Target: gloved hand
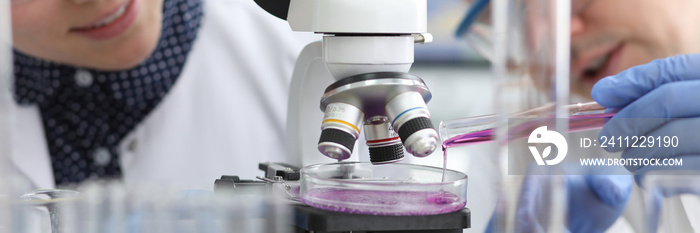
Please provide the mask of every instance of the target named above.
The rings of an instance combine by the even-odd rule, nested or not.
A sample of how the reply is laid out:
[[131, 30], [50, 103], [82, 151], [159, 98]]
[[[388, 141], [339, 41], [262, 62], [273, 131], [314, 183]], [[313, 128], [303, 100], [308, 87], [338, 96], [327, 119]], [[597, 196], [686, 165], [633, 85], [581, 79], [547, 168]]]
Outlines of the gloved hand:
[[[584, 232], [588, 233], [603, 232], [609, 228], [623, 212], [632, 189], [632, 177], [623, 175], [569, 175], [567, 179], [568, 200], [567, 207], [567, 227], [570, 232]], [[544, 232], [546, 223], [540, 218], [547, 214], [545, 205], [542, 205], [542, 198], [546, 198], [542, 192], [544, 186], [549, 176], [530, 175], [525, 177], [522, 184], [514, 222], [515, 232]], [[499, 230], [493, 215], [485, 232], [495, 232]]]
[[605, 107], [619, 109], [618, 114], [608, 121], [598, 136], [614, 137], [633, 137], [648, 136], [655, 137], [674, 136], [678, 138], [677, 147], [658, 147], [658, 140], [655, 147], [630, 147], [625, 143], [605, 148], [609, 152], [623, 151], [622, 158], [657, 158], [661, 160], [668, 158], [682, 158], [682, 166], [627, 166], [627, 169], [635, 173], [637, 181], [641, 186], [640, 179], [644, 173], [653, 170], [688, 170], [692, 169], [700, 170], [700, 137], [698, 133], [700, 129], [700, 104], [700, 54], [682, 55], [656, 60], [644, 65], [633, 67], [614, 76], [604, 78], [594, 85], [591, 96], [600, 104]]
[[632, 177], [627, 175], [570, 175], [568, 178], [568, 227], [571, 232], [604, 232], [622, 215], [632, 190]]

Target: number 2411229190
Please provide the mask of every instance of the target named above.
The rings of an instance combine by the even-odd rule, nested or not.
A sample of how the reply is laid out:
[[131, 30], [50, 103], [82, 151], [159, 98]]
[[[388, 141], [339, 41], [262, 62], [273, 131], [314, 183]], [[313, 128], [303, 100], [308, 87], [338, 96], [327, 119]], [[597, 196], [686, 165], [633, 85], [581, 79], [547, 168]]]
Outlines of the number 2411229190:
[[639, 148], [648, 147], [652, 147], [667, 148], [678, 147], [679, 142], [679, 138], [676, 136], [610, 136], [612, 137], [604, 136], [600, 136], [600, 147], [622, 147], [626, 148], [641, 147]]

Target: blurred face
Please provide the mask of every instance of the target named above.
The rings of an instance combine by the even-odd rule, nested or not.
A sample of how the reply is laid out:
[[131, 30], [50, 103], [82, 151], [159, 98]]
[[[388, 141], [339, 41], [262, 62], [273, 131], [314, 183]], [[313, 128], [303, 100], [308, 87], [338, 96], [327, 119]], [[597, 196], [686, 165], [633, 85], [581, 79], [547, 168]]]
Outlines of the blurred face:
[[134, 67], [148, 57], [155, 47], [160, 36], [163, 0], [11, 0], [13, 43], [16, 49], [26, 54], [56, 62], [75, 66], [105, 70], [121, 70]]
[[594, 83], [600, 79], [636, 65], [647, 63], [655, 59], [679, 54], [700, 52], [700, 36], [695, 28], [700, 28], [700, 19], [697, 14], [698, 0], [572, 0], [571, 45], [571, 78], [572, 94], [578, 94], [584, 97], [590, 98], [590, 92]]

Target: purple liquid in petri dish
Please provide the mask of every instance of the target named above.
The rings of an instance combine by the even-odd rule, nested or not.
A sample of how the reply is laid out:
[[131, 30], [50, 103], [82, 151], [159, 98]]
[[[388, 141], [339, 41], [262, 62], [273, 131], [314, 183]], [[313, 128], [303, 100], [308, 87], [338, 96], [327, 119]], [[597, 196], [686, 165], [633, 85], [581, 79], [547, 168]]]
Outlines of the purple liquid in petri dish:
[[305, 204], [318, 208], [327, 210], [334, 211], [358, 214], [383, 215], [430, 215], [454, 212], [464, 208], [466, 201], [455, 194], [443, 191], [389, 191], [367, 190], [335, 189], [333, 188], [318, 188], [309, 191], [301, 200]]

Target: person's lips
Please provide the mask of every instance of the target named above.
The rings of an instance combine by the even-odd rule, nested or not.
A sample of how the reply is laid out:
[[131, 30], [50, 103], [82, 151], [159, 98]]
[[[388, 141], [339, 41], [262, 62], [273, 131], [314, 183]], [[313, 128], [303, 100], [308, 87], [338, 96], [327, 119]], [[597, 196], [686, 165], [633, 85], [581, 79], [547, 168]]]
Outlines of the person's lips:
[[71, 31], [92, 39], [101, 40], [112, 38], [119, 35], [128, 29], [135, 20], [137, 15], [138, 9], [136, 2], [137, 0], [128, 0], [128, 1], [98, 18], [90, 23], [83, 25], [71, 28]]
[[575, 77], [586, 83], [592, 85], [599, 80], [605, 77], [615, 74], [618, 70], [621, 54], [624, 46], [621, 44], [597, 50], [588, 53], [580, 58], [572, 67], [572, 71], [573, 77]]

